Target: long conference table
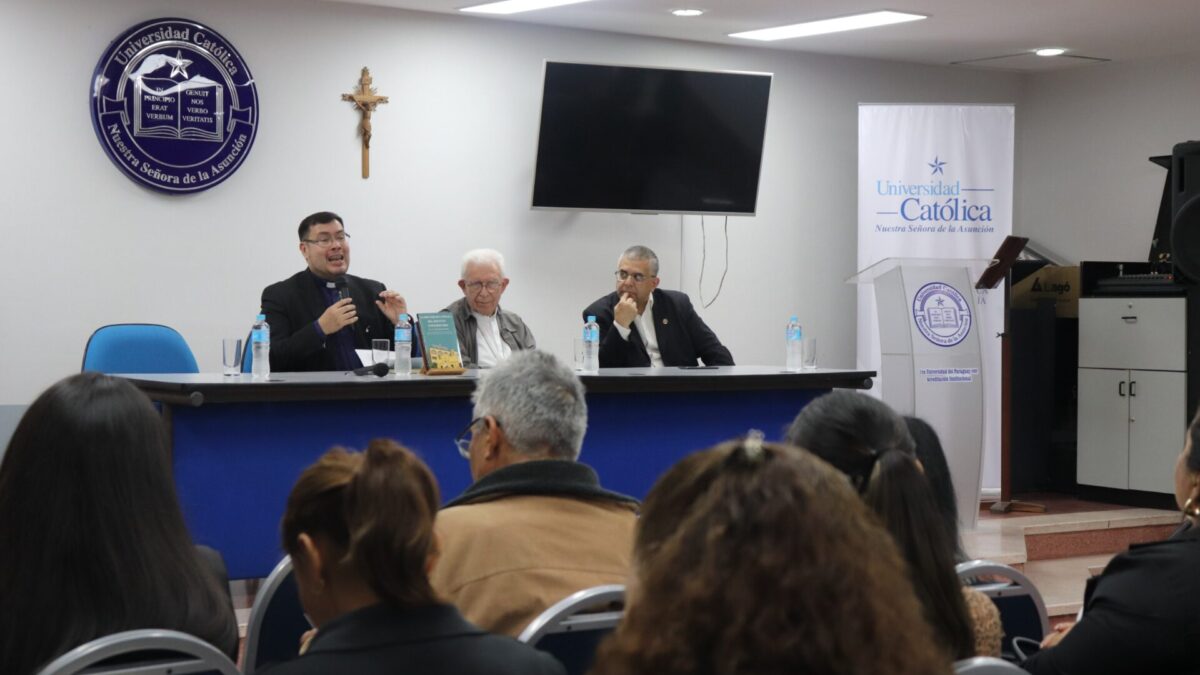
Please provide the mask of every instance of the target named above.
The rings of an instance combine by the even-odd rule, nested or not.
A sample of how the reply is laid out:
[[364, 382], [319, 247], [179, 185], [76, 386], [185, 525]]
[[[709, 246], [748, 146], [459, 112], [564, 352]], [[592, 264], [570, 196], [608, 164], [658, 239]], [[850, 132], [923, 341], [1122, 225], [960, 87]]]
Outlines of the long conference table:
[[[333, 446], [361, 449], [371, 438], [391, 437], [416, 452], [431, 467], [446, 502], [471, 484], [468, 466], [452, 441], [472, 418], [471, 397], [479, 372], [472, 370], [461, 376], [359, 377], [344, 373], [276, 373], [266, 382], [252, 380], [251, 375], [191, 374], [125, 375], [160, 406], [170, 432], [176, 485], [185, 517], [194, 540], [222, 552], [232, 579], [265, 577], [283, 555], [278, 528], [289, 491], [302, 470]], [[659, 475], [684, 455], [758, 428], [770, 440], [778, 439], [799, 410], [810, 400], [835, 388], [870, 389], [874, 371], [820, 369], [793, 374], [766, 365], [691, 369], [663, 368], [606, 369], [581, 377], [587, 391], [588, 425], [580, 460], [596, 469], [605, 488], [643, 498]]]

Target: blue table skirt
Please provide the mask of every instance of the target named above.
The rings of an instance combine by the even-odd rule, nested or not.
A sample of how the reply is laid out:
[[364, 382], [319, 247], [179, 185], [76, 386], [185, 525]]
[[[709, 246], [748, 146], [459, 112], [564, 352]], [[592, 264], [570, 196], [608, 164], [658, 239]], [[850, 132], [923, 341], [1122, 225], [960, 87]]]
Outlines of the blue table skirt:
[[[282, 556], [279, 526], [289, 491], [302, 470], [335, 444], [360, 449], [372, 438], [389, 436], [413, 450], [434, 470], [445, 502], [457, 495], [471, 483], [467, 462], [459, 456], [451, 440], [471, 419], [471, 406], [467, 397], [366, 400], [208, 403], [197, 407], [172, 405], [171, 422], [176, 482], [185, 517], [196, 542], [211, 546], [223, 553], [231, 578], [265, 577]], [[664, 470], [689, 453], [759, 428], [770, 441], [778, 438], [803, 405], [829, 389], [644, 393], [589, 393], [589, 423], [580, 460], [596, 469], [604, 486], [642, 499]]]

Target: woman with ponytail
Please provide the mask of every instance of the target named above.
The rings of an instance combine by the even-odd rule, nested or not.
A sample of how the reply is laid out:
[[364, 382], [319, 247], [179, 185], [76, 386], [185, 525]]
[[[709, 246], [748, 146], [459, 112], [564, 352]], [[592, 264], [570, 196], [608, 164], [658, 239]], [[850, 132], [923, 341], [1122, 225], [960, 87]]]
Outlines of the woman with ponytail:
[[302, 606], [318, 630], [302, 656], [267, 670], [273, 675], [296, 675], [323, 673], [454, 675], [556, 675], [563, 672], [561, 665], [548, 656], [510, 638], [491, 635], [466, 621], [453, 606], [440, 602], [427, 578], [438, 554], [433, 525], [440, 500], [437, 484], [428, 467], [408, 450], [390, 440], [376, 439], [361, 454], [334, 447], [301, 474], [289, 497], [282, 525], [283, 546], [292, 558]]
[[955, 572], [956, 542], [946, 529], [931, 488], [917, 460], [913, 440], [902, 417], [878, 399], [846, 390], [837, 390], [816, 399], [800, 411], [787, 432], [787, 440], [816, 454], [846, 475], [867, 504], [880, 517], [907, 562], [910, 579], [924, 610], [924, 617], [933, 628], [946, 654], [953, 660], [994, 653], [991, 644], [977, 645], [965, 594], [973, 591], [965, 590]]

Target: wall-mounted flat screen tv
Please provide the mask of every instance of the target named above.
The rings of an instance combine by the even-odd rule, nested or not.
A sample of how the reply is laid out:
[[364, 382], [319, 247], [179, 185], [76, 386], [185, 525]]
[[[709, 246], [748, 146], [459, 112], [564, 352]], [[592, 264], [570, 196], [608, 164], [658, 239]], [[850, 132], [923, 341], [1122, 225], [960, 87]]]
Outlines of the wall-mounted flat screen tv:
[[766, 73], [723, 72], [552, 62], [546, 63], [532, 203], [533, 208], [635, 212], [751, 215], [755, 213], [772, 74]]

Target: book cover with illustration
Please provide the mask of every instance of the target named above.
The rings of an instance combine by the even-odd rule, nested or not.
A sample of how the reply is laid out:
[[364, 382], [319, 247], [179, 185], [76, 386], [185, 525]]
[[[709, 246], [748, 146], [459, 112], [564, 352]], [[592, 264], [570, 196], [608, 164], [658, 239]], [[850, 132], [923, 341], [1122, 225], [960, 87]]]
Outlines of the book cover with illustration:
[[440, 313], [422, 313], [417, 315], [418, 336], [425, 365], [423, 372], [430, 373], [461, 373], [464, 369], [453, 315], [447, 312]]

